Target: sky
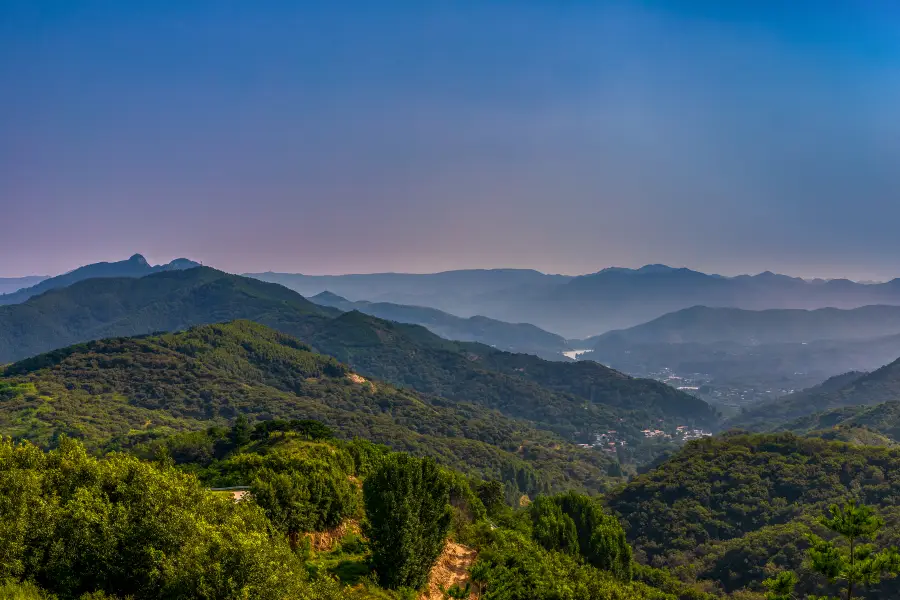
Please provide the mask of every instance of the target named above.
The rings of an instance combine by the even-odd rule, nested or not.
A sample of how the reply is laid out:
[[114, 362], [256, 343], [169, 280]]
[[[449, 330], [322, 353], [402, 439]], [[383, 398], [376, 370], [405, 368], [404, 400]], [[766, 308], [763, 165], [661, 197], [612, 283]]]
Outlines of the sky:
[[900, 4], [894, 0], [743, 1], [400, 1], [2, 0], [0, 9], [0, 276], [56, 274], [93, 261], [123, 259], [138, 251], [158, 263], [183, 255], [232, 272], [275, 270], [310, 274], [513, 267], [572, 274], [659, 262], [726, 274], [769, 270], [803, 276], [882, 278], [900, 276]]

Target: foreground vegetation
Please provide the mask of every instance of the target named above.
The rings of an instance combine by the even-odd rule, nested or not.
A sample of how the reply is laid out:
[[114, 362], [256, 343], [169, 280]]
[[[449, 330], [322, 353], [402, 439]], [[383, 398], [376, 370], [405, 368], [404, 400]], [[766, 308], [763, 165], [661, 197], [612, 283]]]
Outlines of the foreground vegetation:
[[[233, 450], [199, 477], [216, 476], [223, 472], [240, 473], [253, 493], [239, 502], [206, 490], [200, 478], [175, 466], [169, 456], [151, 462], [118, 452], [99, 459], [90, 456], [80, 442], [62, 437], [57, 448], [48, 452], [30, 444], [0, 443], [0, 575], [4, 593], [20, 598], [145, 599], [318, 598], [407, 598], [423, 585], [448, 536], [474, 546], [479, 553], [467, 584], [478, 588], [482, 598], [507, 600], [536, 598], [673, 600], [674, 595], [632, 579], [631, 553], [621, 527], [594, 500], [573, 494], [538, 499], [530, 508], [514, 510], [497, 501], [495, 484], [480, 483], [436, 466], [430, 459], [418, 459], [363, 442], [308, 441], [291, 432], [278, 432]], [[364, 523], [365, 538], [350, 533], [331, 548], [315, 552], [307, 535], [340, 523]], [[552, 535], [553, 524], [563, 524], [562, 537]], [[463, 596], [464, 589], [447, 589], [447, 595]]]
[[[12, 598], [109, 598], [411, 598], [429, 587], [448, 540], [472, 549], [474, 561], [465, 565], [466, 581], [428, 598], [463, 598], [474, 592], [486, 600], [566, 599], [745, 600], [824, 594], [841, 595], [853, 573], [842, 556], [877, 563], [879, 571], [857, 581], [853, 597], [873, 600], [898, 594], [895, 546], [900, 545], [900, 451], [781, 435], [739, 435], [694, 442], [673, 458], [601, 499], [572, 492], [516, 498], [502, 482], [469, 475], [364, 440], [339, 440], [328, 426], [309, 420], [251, 422], [239, 416], [229, 426], [142, 440], [127, 450], [96, 458], [78, 441], [62, 435], [52, 450], [5, 440], [0, 449], [0, 580]], [[865, 515], [879, 526], [864, 527], [854, 551], [847, 555], [834, 524], [840, 511], [825, 519], [828, 507], [854, 496], [872, 506]], [[240, 502], [209, 487], [242, 486], [249, 492]], [[836, 581], [817, 576], [829, 564]], [[819, 564], [807, 559], [818, 551]]]

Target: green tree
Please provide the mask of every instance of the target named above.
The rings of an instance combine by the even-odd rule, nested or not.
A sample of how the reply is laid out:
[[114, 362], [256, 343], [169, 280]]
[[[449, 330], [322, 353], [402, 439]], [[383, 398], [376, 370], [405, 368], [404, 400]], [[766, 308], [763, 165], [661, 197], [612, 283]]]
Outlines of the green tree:
[[563, 512], [558, 504], [548, 497], [540, 496], [530, 505], [529, 510], [532, 518], [533, 538], [547, 550], [563, 552], [569, 554], [577, 554], [579, 550], [578, 537], [575, 524], [571, 518]]
[[577, 535], [577, 541], [580, 553], [588, 563], [600, 569], [612, 572], [619, 580], [628, 581], [632, 579], [632, 567], [633, 563], [632, 550], [627, 541], [624, 530], [616, 517], [606, 514], [598, 502], [590, 497], [573, 492], [570, 492], [553, 497], [553, 501], [558, 504], [562, 512], [573, 521]]
[[795, 600], [794, 590], [798, 582], [798, 577], [792, 572], [788, 571], [784, 571], [779, 573], [773, 578], [766, 579], [763, 583], [767, 590], [765, 597], [768, 600]]
[[232, 425], [231, 434], [231, 440], [235, 447], [240, 447], [250, 442], [251, 438], [251, 429], [247, 418], [244, 414], [239, 414]]
[[[218, 600], [308, 598], [311, 594], [302, 563], [290, 550], [283, 536], [271, 536], [271, 526], [261, 509], [252, 502], [237, 502], [216, 496], [203, 489], [195, 477], [170, 468], [121, 454], [99, 459], [90, 456], [79, 442], [62, 437], [58, 448], [47, 453], [30, 444], [15, 445], [0, 439], [0, 580], [29, 581], [62, 599], [78, 598], [84, 594], [108, 594], [140, 600]], [[323, 597], [335, 598], [337, 592], [322, 588]]]
[[372, 563], [380, 584], [391, 589], [403, 587], [418, 589], [426, 583], [430, 569], [442, 550], [452, 519], [449, 503], [449, 486], [433, 459], [420, 459], [403, 454], [395, 454], [388, 457], [382, 466], [365, 480], [363, 491], [367, 521], [363, 526], [372, 550]]
[[265, 511], [268, 518], [278, 529], [287, 534], [293, 547], [297, 545], [300, 533], [323, 530], [339, 525], [343, 519], [352, 515], [357, 505], [353, 487], [346, 475], [339, 470], [323, 463], [310, 462], [294, 468], [279, 471], [266, 467], [257, 471], [250, 487], [253, 498]]
[[478, 486], [477, 493], [482, 502], [489, 514], [493, 514], [505, 504], [505, 490], [502, 482], [495, 480], [491, 480], [482, 483]]
[[[820, 523], [839, 536], [836, 540], [826, 540], [813, 534], [809, 535], [810, 547], [807, 552], [808, 564], [811, 570], [825, 576], [830, 584], [840, 582], [841, 590], [837, 598], [852, 600], [859, 587], [878, 584], [884, 576], [895, 576], [900, 570], [900, 554], [893, 548], [877, 552], [872, 544], [864, 541], [874, 539], [884, 524], [871, 508], [851, 500], [842, 507], [835, 504], [829, 507], [830, 516], [821, 518]], [[793, 598], [797, 577], [792, 573], [782, 573], [763, 582], [768, 589], [767, 600], [789, 600]], [[829, 600], [833, 597], [819, 597], [811, 596], [809, 600]]]

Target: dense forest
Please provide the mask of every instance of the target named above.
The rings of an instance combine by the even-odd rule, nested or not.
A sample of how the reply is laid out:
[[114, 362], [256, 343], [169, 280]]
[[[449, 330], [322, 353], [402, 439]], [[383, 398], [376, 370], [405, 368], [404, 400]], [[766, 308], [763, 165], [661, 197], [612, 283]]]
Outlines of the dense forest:
[[[761, 581], [781, 568], [800, 571], [802, 593], [824, 593], [823, 582], [811, 576], [804, 560], [810, 534], [826, 535], [817, 519], [829, 506], [853, 497], [877, 509], [888, 523], [876, 546], [884, 548], [900, 545], [900, 449], [864, 446], [784, 434], [734, 434], [690, 443], [679, 453], [648, 473], [639, 476], [609, 495], [608, 505], [621, 519], [639, 562], [674, 569], [686, 580], [712, 580], [729, 592], [748, 587], [761, 591]], [[900, 581], [893, 579], [868, 592], [867, 598], [888, 598], [900, 595]]]
[[499, 481], [461, 473], [434, 462], [360, 439], [340, 440], [332, 428], [313, 420], [250, 421], [241, 414], [228, 425], [142, 440], [123, 451], [93, 457], [81, 442], [62, 435], [48, 451], [28, 442], [0, 444], [0, 596], [21, 599], [209, 598], [412, 599], [484, 598], [490, 600], [759, 600], [776, 597], [764, 587], [779, 584], [799, 593], [840, 593], [842, 581], [828, 582], [807, 558], [827, 549], [833, 562], [841, 560], [841, 539], [827, 513], [855, 497], [869, 516], [865, 536], [874, 537], [878, 574], [853, 597], [875, 600], [896, 596], [900, 558], [890, 548], [900, 543], [900, 483], [896, 478], [900, 451], [856, 447], [790, 435], [739, 435], [691, 443], [680, 454], [601, 499], [573, 492], [516, 497]]
[[183, 430], [203, 430], [212, 423], [224, 424], [241, 413], [254, 420], [289, 419], [316, 419], [334, 427], [345, 439], [358, 436], [434, 457], [460, 469], [505, 481], [523, 492], [569, 488], [599, 490], [607, 485], [614, 459], [601, 452], [582, 449], [553, 434], [480, 405], [445, 401], [359, 376], [344, 365], [279, 332], [245, 320], [229, 324], [201, 326], [179, 333], [88, 342], [8, 365], [0, 378], [0, 432], [46, 444], [63, 434], [82, 439], [94, 449], [128, 448], [139, 441]]

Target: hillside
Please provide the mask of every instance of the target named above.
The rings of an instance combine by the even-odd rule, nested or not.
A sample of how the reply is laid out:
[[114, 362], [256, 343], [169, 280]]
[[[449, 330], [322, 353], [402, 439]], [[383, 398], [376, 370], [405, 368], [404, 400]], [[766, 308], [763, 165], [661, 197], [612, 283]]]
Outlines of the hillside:
[[610, 459], [603, 452], [581, 449], [553, 435], [475, 404], [442, 402], [361, 377], [332, 358], [319, 355], [295, 339], [255, 323], [240, 321], [224, 325], [199, 326], [180, 333], [136, 338], [117, 338], [77, 345], [7, 365], [0, 378], [0, 434], [46, 443], [63, 433], [101, 448], [113, 442], [127, 447], [129, 438], [142, 439], [182, 430], [202, 430], [213, 424], [223, 425], [241, 413], [254, 420], [282, 419], [315, 419], [332, 427], [347, 439], [358, 436], [400, 449], [433, 456], [449, 465], [483, 476], [519, 483], [523, 493], [569, 486], [597, 490], [603, 487]]
[[900, 359], [870, 373], [849, 373], [833, 378], [815, 387], [749, 408], [740, 415], [728, 421], [726, 426], [757, 430], [772, 429], [790, 421], [811, 415], [843, 407], [862, 405], [870, 406], [893, 401], [900, 397]]
[[480, 344], [452, 342], [435, 335], [423, 327], [386, 321], [357, 312], [343, 313], [313, 304], [287, 288], [206, 268], [160, 273], [137, 279], [93, 279], [34, 298], [22, 304], [0, 308], [0, 361], [7, 362], [62, 346], [103, 337], [136, 335], [238, 319], [249, 319], [301, 339], [323, 353], [334, 357], [365, 376], [382, 379], [451, 401], [478, 404], [503, 411], [507, 416], [525, 419], [565, 437], [591, 440], [593, 433], [612, 429], [621, 430], [627, 441], [641, 442], [641, 430], [651, 425], [672, 427], [683, 424], [712, 429], [717, 425], [717, 414], [705, 403], [657, 382], [634, 379], [592, 362], [578, 367], [522, 355], [511, 355]]
[[504, 351], [534, 354], [550, 360], [563, 360], [562, 352], [569, 349], [567, 342], [561, 337], [526, 323], [508, 323], [480, 316], [461, 318], [433, 308], [378, 302], [359, 301], [354, 303], [328, 291], [309, 298], [312, 302], [344, 311], [356, 310], [379, 318], [404, 323], [422, 325], [434, 333], [447, 339], [482, 343]]
[[847, 406], [799, 418], [778, 427], [778, 431], [789, 431], [801, 434], [814, 433], [821, 435], [828, 431], [837, 430], [853, 430], [862, 429], [888, 437], [889, 441], [900, 442], [900, 402], [896, 400], [870, 406]]
[[[620, 516], [638, 559], [660, 566], [683, 566], [698, 578], [715, 580], [728, 592], [747, 586], [760, 589], [759, 583], [772, 568], [800, 569], [803, 592], [821, 593], [802, 572], [803, 551], [807, 546], [806, 533], [818, 530], [814, 519], [823, 513], [829, 503], [842, 503], [854, 490], [861, 500], [876, 508], [894, 524], [900, 516], [900, 449], [860, 446], [786, 434], [734, 435], [694, 442], [654, 470], [636, 478], [609, 496], [609, 506]], [[900, 593], [900, 582], [892, 580], [862, 596], [873, 599], [895, 597]], [[888, 534], [877, 541], [882, 546], [897, 545], [899, 529], [885, 528]]]
[[164, 265], [151, 266], [142, 255], [136, 254], [126, 260], [115, 262], [104, 262], [87, 265], [56, 277], [44, 278], [38, 283], [17, 291], [0, 295], [0, 305], [21, 303], [30, 298], [51, 290], [62, 288], [84, 280], [96, 278], [141, 277], [154, 273], [167, 271], [187, 269], [199, 266], [196, 262], [183, 258], [174, 260]]

